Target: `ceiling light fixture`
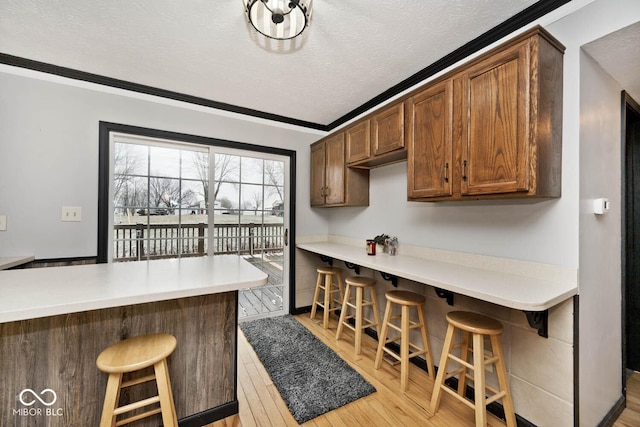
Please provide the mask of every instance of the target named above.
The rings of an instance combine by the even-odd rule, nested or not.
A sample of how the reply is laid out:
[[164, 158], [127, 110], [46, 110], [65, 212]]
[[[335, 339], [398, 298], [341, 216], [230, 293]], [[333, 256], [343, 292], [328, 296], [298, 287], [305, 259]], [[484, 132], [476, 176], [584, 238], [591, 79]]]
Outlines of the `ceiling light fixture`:
[[286, 40], [294, 38], [301, 34], [310, 23], [312, 4], [313, 0], [243, 0], [245, 6], [245, 10], [249, 23], [261, 34], [269, 38], [279, 40]]

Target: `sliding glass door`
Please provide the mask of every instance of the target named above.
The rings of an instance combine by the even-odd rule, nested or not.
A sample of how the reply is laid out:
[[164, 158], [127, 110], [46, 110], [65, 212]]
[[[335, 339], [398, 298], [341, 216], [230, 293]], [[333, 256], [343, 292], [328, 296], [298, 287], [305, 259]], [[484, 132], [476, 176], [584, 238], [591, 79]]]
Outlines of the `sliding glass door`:
[[241, 256], [270, 275], [268, 284], [259, 288], [243, 290], [239, 294], [239, 319], [270, 316], [288, 311], [289, 277], [288, 235], [289, 221], [289, 157], [245, 150], [225, 148], [123, 134], [112, 134], [112, 198], [110, 237], [112, 245], [109, 261], [116, 262], [227, 254]]
[[236, 253], [270, 275], [268, 284], [262, 287], [241, 291], [239, 295], [239, 319], [261, 317], [284, 313], [288, 306], [288, 254], [285, 249], [287, 244], [289, 213], [287, 207], [289, 194], [288, 179], [289, 157], [269, 155], [228, 149], [226, 150], [214, 150], [214, 167], [212, 196], [215, 201], [213, 211], [213, 232], [209, 237], [209, 243], [215, 253]]

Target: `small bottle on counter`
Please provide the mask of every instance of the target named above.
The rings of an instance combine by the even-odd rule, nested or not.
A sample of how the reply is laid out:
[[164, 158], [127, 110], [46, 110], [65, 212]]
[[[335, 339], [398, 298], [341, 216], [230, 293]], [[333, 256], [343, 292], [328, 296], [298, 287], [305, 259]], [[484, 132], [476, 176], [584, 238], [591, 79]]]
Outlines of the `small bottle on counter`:
[[389, 248], [388, 253], [393, 256], [397, 255], [398, 244], [398, 240], [397, 237], [393, 237], [389, 239]]
[[368, 239], [366, 242], [367, 255], [376, 255], [376, 244], [375, 240], [371, 239]]

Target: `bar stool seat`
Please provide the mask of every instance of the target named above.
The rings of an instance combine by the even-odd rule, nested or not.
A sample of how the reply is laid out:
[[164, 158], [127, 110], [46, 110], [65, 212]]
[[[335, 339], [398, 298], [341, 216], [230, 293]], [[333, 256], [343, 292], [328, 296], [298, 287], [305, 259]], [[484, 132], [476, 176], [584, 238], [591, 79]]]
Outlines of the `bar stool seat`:
[[[375, 368], [379, 369], [385, 352], [401, 363], [401, 389], [406, 392], [409, 382], [409, 359], [421, 355], [425, 355], [429, 377], [434, 379], [434, 367], [432, 355], [429, 345], [427, 327], [424, 315], [425, 296], [419, 294], [402, 290], [387, 291], [385, 295], [387, 301], [376, 355]], [[417, 328], [421, 331], [422, 347], [410, 342], [410, 331]], [[399, 354], [388, 348], [387, 344], [400, 340], [400, 350]], [[400, 335], [394, 338], [387, 339], [389, 328], [399, 331]], [[418, 321], [414, 322], [410, 318], [410, 308], [416, 308]], [[401, 315], [392, 316], [393, 307], [394, 304], [401, 306]], [[400, 319], [400, 327], [393, 323], [396, 319]]]
[[[353, 276], [345, 279], [346, 288], [336, 335], [336, 339], [340, 339], [345, 326], [355, 332], [355, 353], [360, 355], [363, 330], [369, 327], [379, 327], [380, 322], [379, 320], [378, 307], [375, 288], [376, 281], [372, 278], [361, 276]], [[372, 306], [374, 320], [371, 320], [364, 317], [364, 307]], [[365, 299], [365, 290], [369, 290], [369, 300]], [[355, 310], [354, 314], [348, 315], [349, 308]], [[355, 326], [352, 326], [349, 322], [352, 318], [355, 322]], [[355, 295], [352, 297], [352, 290], [355, 290]]]
[[[340, 310], [344, 297], [344, 290], [342, 274], [343, 270], [336, 267], [321, 267], [317, 269], [317, 280], [313, 300], [310, 318], [314, 320], [316, 313], [317, 307], [323, 308], [323, 328], [327, 330], [329, 323], [329, 314], [334, 311]], [[319, 298], [322, 291], [323, 293], [322, 299]], [[334, 294], [339, 294], [338, 298]]]
[[[131, 423], [155, 414], [161, 413], [164, 427], [177, 426], [177, 418], [171, 388], [167, 362], [167, 357], [176, 349], [176, 338], [169, 334], [160, 333], [143, 335], [126, 339], [108, 347], [100, 353], [96, 361], [96, 365], [100, 370], [109, 374], [101, 419], [100, 427], [113, 427]], [[157, 387], [157, 395], [148, 398], [119, 407], [120, 393], [122, 389], [151, 381], [155, 380]], [[141, 370], [153, 366], [153, 373], [148, 375], [123, 381], [123, 375]], [[143, 412], [120, 420], [116, 416], [147, 407], [153, 407]]]
[[[438, 410], [443, 390], [450, 394], [470, 407], [475, 411], [476, 427], [487, 426], [486, 405], [498, 400], [502, 399], [507, 427], [516, 427], [515, 414], [507, 377], [503, 354], [499, 338], [503, 331], [503, 325], [495, 319], [477, 313], [462, 311], [453, 311], [446, 315], [448, 326], [437, 376], [432, 394], [431, 407], [433, 414]], [[495, 372], [498, 380], [499, 391], [485, 384], [486, 367], [490, 365], [495, 365]], [[466, 398], [465, 393], [467, 380], [473, 380], [475, 402]], [[458, 387], [455, 391], [444, 384], [445, 379], [458, 376]], [[459, 368], [451, 373], [447, 373], [447, 366], [451, 359], [459, 364]], [[484, 343], [485, 337], [490, 339], [492, 356], [486, 356]], [[453, 343], [456, 330], [461, 331], [461, 342]], [[455, 349], [460, 349], [460, 358], [452, 354]], [[473, 363], [468, 362], [469, 353], [473, 354]], [[487, 398], [487, 390], [494, 394]], [[474, 371], [472, 376], [467, 370]]]

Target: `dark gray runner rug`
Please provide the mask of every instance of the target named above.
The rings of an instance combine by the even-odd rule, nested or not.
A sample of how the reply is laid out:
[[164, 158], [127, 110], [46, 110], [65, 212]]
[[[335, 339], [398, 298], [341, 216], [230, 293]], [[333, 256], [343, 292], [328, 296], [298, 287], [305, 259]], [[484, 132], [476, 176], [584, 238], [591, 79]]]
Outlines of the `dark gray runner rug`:
[[240, 327], [264, 366], [296, 421], [301, 424], [325, 413], [375, 392], [375, 388], [333, 351], [290, 315], [255, 320], [241, 323]]

